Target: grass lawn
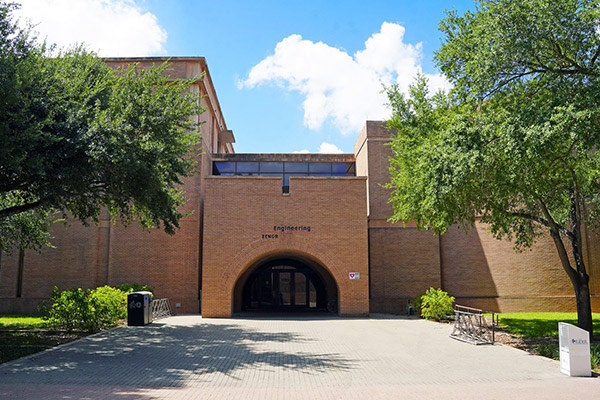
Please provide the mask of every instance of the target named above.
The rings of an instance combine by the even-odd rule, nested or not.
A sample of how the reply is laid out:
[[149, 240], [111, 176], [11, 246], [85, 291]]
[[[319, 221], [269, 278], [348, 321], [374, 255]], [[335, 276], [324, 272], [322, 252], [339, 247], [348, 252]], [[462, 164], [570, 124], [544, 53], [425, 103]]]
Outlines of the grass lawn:
[[[503, 313], [499, 314], [499, 325], [506, 332], [521, 338], [515, 347], [521, 348], [542, 356], [557, 359], [559, 358], [558, 337], [558, 322], [565, 322], [577, 325], [577, 317], [576, 313], [539, 312], [540, 313]], [[599, 338], [600, 330], [600, 313], [593, 313], [593, 322], [595, 337], [591, 344], [591, 359], [592, 369], [596, 370], [600, 369], [600, 342]]]
[[38, 316], [26, 315], [0, 315], [0, 330], [15, 329], [40, 329], [48, 327], [48, 323]]
[[40, 316], [16, 315], [0, 315], [0, 363], [2, 363], [44, 350], [76, 339], [86, 335], [85, 333], [75, 332], [70, 333], [53, 330]]
[[[576, 313], [571, 313], [539, 312], [537, 313], [503, 313], [499, 314], [499, 324], [506, 332], [526, 338], [536, 338], [552, 336], [558, 336], [558, 322], [565, 322], [577, 325], [577, 317]], [[593, 313], [593, 324], [596, 335], [600, 334], [600, 313]]]

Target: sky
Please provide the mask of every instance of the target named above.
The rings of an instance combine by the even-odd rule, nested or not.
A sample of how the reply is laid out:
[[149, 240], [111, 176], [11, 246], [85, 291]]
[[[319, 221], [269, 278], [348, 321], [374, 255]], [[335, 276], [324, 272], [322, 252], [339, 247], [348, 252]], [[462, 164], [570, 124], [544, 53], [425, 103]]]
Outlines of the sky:
[[433, 90], [446, 90], [451, 86], [435, 67], [433, 57], [442, 40], [438, 25], [446, 10], [464, 11], [474, 7], [473, 1], [363, 0], [255, 0], [251, 1], [212, 0], [20, 0], [21, 8], [16, 14], [21, 23], [32, 22], [40, 38], [65, 47], [79, 42], [102, 56], [205, 56], [227, 125], [236, 137], [235, 150], [239, 153], [289, 153], [293, 152], [328, 153], [352, 153], [354, 144], [366, 120], [385, 120], [390, 114], [383, 88], [394, 83], [405, 90], [419, 72], [426, 75]]

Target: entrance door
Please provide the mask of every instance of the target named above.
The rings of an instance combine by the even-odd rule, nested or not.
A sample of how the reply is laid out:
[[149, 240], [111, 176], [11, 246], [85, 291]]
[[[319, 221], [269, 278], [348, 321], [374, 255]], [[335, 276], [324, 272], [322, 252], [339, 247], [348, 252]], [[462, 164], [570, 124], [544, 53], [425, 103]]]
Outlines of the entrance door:
[[243, 311], [299, 311], [322, 310], [326, 308], [326, 295], [325, 286], [319, 276], [314, 271], [304, 264], [290, 260], [269, 263], [253, 272], [248, 279], [244, 288]]
[[292, 296], [294, 291], [292, 283], [294, 275], [294, 272], [272, 271], [277, 275], [278, 287], [274, 293], [277, 298], [277, 305], [281, 308], [288, 307], [292, 306], [293, 301]]

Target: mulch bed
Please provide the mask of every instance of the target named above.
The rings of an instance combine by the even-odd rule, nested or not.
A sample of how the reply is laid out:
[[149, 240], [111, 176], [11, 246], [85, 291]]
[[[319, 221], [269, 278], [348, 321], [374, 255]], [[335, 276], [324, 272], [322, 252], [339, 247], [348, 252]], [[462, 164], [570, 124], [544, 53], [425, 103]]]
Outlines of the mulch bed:
[[536, 346], [541, 345], [558, 345], [558, 338], [552, 337], [528, 338], [524, 338], [510, 334], [501, 330], [495, 332], [495, 341], [499, 343], [507, 345], [535, 354], [537, 354], [534, 350]]

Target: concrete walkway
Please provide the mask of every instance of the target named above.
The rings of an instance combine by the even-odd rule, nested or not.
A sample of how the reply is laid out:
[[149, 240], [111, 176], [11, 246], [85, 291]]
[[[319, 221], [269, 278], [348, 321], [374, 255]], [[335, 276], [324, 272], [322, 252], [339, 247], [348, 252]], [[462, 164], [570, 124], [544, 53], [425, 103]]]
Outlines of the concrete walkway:
[[373, 317], [369, 319], [345, 319], [330, 317], [202, 319], [198, 316], [178, 316], [162, 320], [147, 327], [123, 327], [75, 342], [66, 346], [0, 366], [0, 399], [81, 399], [164, 399], [403, 399], [567, 399], [600, 398], [600, 378], [569, 378], [560, 374], [557, 362], [503, 346], [475, 346], [449, 339], [451, 326], [419, 320], [390, 317]]

